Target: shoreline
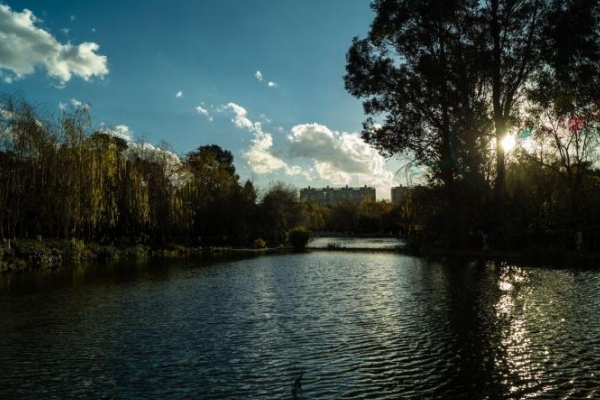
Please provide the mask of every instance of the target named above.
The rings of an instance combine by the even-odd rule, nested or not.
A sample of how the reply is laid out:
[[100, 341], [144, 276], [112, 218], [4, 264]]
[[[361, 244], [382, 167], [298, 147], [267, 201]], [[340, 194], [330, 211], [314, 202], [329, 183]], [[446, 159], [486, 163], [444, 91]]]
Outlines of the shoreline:
[[[266, 254], [285, 253], [295, 251], [290, 247], [251, 248], [225, 246], [215, 247], [188, 246], [177, 244], [167, 244], [163, 246], [133, 245], [103, 245], [93, 242], [86, 242], [76, 239], [46, 239], [42, 240], [30, 239], [17, 239], [8, 246], [8, 242], [0, 243], [0, 274], [5, 275], [15, 273], [58, 269], [80, 262], [93, 260], [108, 263], [120, 260], [136, 260], [156, 258], [223, 257], [230, 255], [243, 255], [254, 256]], [[532, 248], [524, 251], [504, 250], [479, 250], [473, 249], [453, 250], [438, 248], [427, 248], [415, 249], [410, 246], [403, 246], [384, 248], [358, 248], [342, 246], [338, 247], [329, 247], [307, 248], [300, 251], [307, 252], [321, 251], [331, 252], [393, 253], [433, 260], [460, 259], [513, 262], [536, 267], [567, 268], [600, 268], [600, 252], [566, 250], [551, 248]]]
[[286, 251], [290, 249], [281, 247], [260, 249], [250, 248], [236, 248], [225, 246], [189, 246], [171, 243], [163, 246], [135, 245], [102, 245], [95, 242], [87, 242], [77, 239], [19, 239], [8, 242], [0, 243], [0, 275], [6, 275], [15, 273], [51, 270], [66, 267], [75, 263], [87, 261], [96, 261], [109, 263], [121, 260], [140, 260], [154, 258], [219, 257], [229, 255], [253, 255]]

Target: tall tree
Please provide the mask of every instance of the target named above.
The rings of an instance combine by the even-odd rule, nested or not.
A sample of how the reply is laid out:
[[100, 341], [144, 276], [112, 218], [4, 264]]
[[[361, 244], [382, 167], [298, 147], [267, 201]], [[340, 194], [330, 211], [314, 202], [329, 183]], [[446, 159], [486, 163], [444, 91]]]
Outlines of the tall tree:
[[229, 220], [232, 198], [239, 188], [238, 179], [233, 162], [233, 154], [217, 145], [200, 146], [196, 151], [188, 153], [183, 163], [186, 175], [187, 194], [194, 213], [194, 231], [197, 236], [211, 236], [225, 238], [231, 233], [231, 224], [225, 224]]
[[[447, 188], [449, 203], [455, 203], [454, 183], [456, 178], [465, 171], [465, 160], [475, 160], [474, 149], [469, 149], [483, 133], [478, 129], [484, 119], [479, 112], [483, 109], [483, 83], [479, 73], [481, 69], [479, 51], [485, 50], [471, 44], [478, 40], [476, 26], [478, 19], [475, 7], [476, 2], [435, 0], [415, 1], [377, 0], [371, 5], [376, 14], [368, 36], [364, 39], [355, 38], [347, 56], [346, 89], [356, 97], [365, 98], [364, 109], [369, 118], [364, 123], [363, 138], [386, 154], [407, 153], [415, 157], [416, 161], [431, 168], [435, 177], [441, 179]], [[478, 166], [471, 165], [470, 171], [474, 173]], [[466, 157], [465, 148], [471, 157]]]
[[495, 142], [494, 192], [496, 225], [500, 227], [504, 211], [505, 185], [505, 154], [501, 142], [519, 119], [527, 102], [563, 98], [569, 93], [598, 95], [595, 83], [599, 77], [598, 14], [599, 1], [595, 0], [374, 0], [372, 7], [376, 15], [366, 39], [355, 38], [347, 56], [346, 88], [354, 96], [365, 99], [363, 106], [368, 117], [364, 124], [363, 137], [386, 154], [409, 153], [421, 164], [433, 166], [434, 177], [441, 179], [445, 184], [450, 206], [457, 205], [455, 185], [458, 180], [485, 183], [490, 140]]

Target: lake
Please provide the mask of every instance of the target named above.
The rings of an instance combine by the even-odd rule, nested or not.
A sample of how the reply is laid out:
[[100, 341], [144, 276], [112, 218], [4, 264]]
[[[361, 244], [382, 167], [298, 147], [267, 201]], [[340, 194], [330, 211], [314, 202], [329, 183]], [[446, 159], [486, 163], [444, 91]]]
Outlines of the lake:
[[236, 261], [161, 260], [141, 263], [84, 266], [53, 272], [0, 277], [0, 399], [44, 398], [171, 399], [291, 399], [292, 382], [304, 368], [302, 399], [512, 399], [599, 398], [600, 394], [600, 272], [591, 270], [532, 268], [500, 262], [479, 263], [462, 261], [435, 262], [393, 253], [329, 252], [317, 250], [301, 254], [271, 255]]
[[341, 236], [342, 237], [316, 237], [306, 246], [310, 249], [324, 249], [328, 248], [353, 249], [376, 250], [391, 250], [401, 248], [406, 246], [406, 241], [393, 237], [358, 238]]

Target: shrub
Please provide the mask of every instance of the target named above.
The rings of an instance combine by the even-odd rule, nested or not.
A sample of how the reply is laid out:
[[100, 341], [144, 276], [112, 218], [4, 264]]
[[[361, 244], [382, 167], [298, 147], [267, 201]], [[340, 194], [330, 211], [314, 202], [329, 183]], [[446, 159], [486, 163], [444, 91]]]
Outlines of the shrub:
[[312, 238], [312, 233], [304, 227], [296, 227], [289, 232], [288, 238], [289, 242], [295, 250], [301, 250], [305, 248]]
[[254, 247], [258, 249], [264, 249], [266, 246], [266, 242], [261, 238], [256, 238], [258, 239], [254, 240]]
[[108, 246], [104, 246], [100, 247], [97, 251], [97, 255], [98, 259], [105, 261], [114, 261], [119, 260], [120, 256], [119, 252], [114, 246], [110, 245]]
[[69, 242], [66, 256], [72, 260], [78, 260], [84, 258], [89, 257], [85, 244], [83, 240], [72, 238]]

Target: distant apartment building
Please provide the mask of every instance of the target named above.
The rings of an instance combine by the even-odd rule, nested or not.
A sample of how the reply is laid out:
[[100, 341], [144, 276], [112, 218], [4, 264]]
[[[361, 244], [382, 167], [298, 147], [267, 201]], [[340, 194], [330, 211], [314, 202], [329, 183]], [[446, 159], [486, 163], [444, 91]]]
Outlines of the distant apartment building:
[[300, 190], [300, 201], [311, 202], [327, 205], [333, 205], [342, 202], [359, 203], [367, 199], [374, 201], [376, 201], [376, 192], [375, 188], [366, 186], [357, 188], [347, 186], [344, 188], [331, 188], [328, 186], [325, 188], [313, 188], [309, 187]]
[[400, 205], [407, 196], [408, 194], [409, 187], [400, 185], [401, 186], [392, 187], [391, 190], [391, 199], [392, 203], [396, 205]]
[[416, 186], [407, 186], [399, 185], [401, 186], [391, 187], [391, 199], [392, 203], [396, 205], [400, 205], [408, 200], [410, 195], [421, 193], [425, 190], [425, 187], [420, 185]]

